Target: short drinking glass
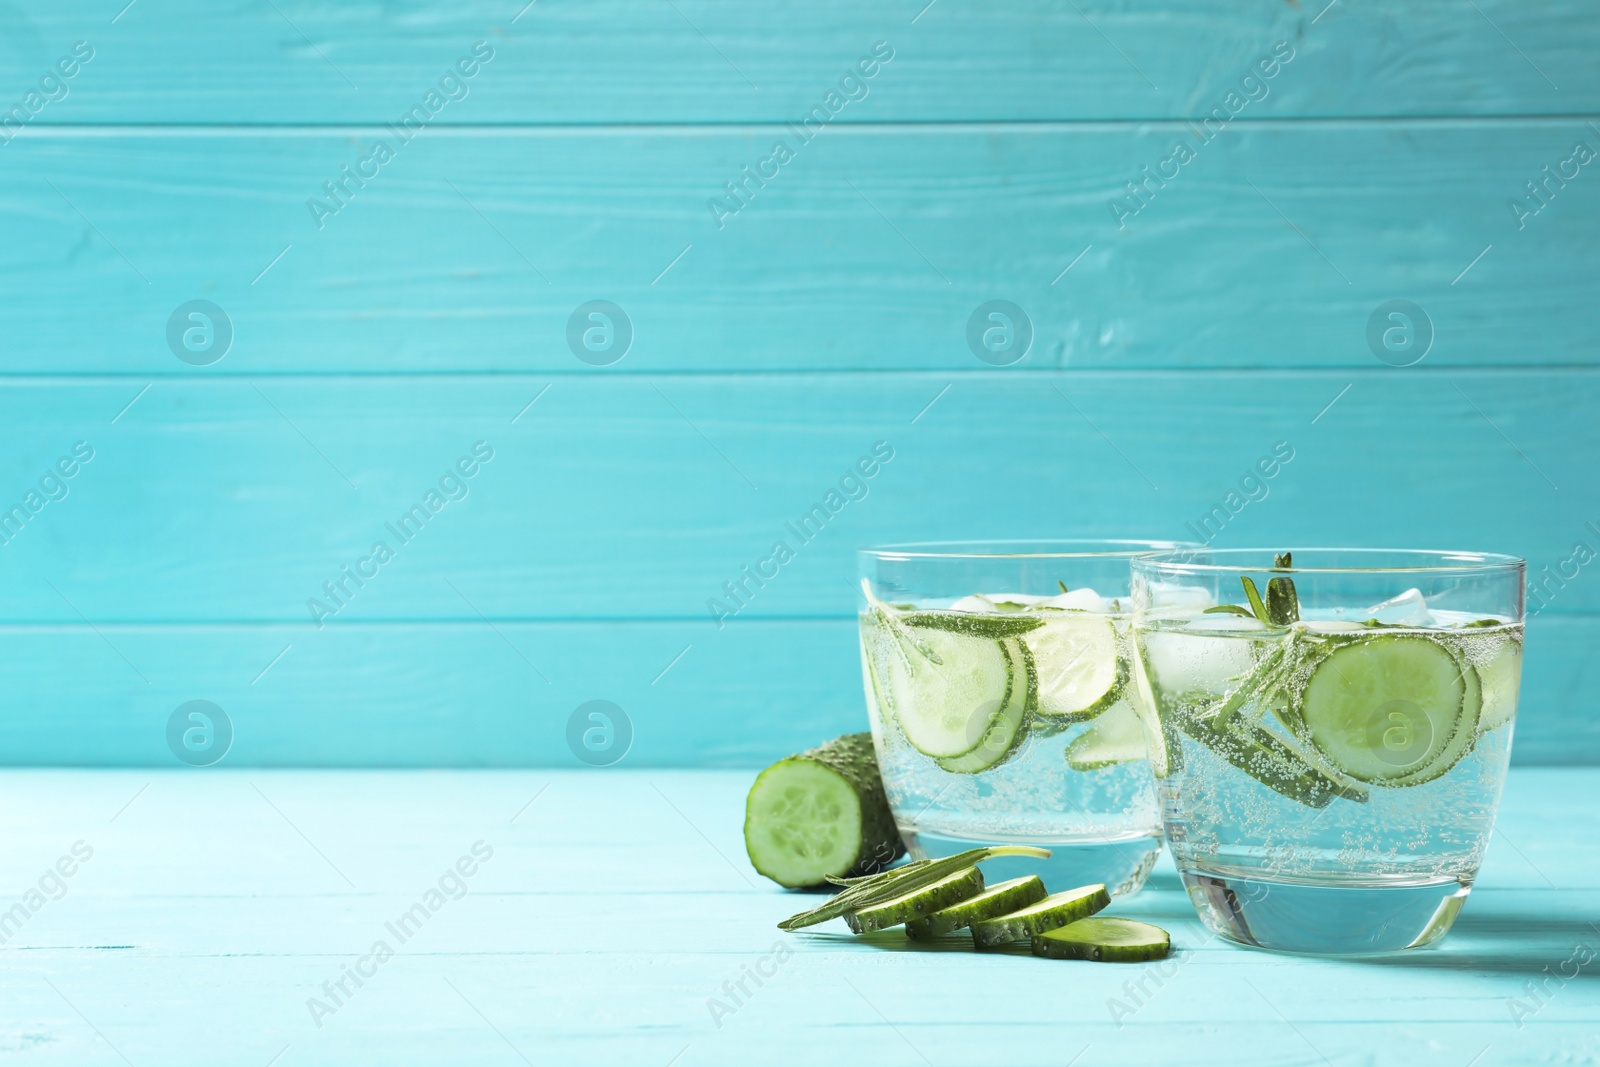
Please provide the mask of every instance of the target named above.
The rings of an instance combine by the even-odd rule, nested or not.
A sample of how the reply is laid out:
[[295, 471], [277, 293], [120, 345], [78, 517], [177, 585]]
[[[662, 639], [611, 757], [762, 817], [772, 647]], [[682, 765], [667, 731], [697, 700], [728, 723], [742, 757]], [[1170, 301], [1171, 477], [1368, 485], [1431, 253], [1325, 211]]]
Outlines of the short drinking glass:
[[1242, 548], [1143, 556], [1132, 563], [1139, 676], [1158, 712], [1150, 753], [1169, 846], [1192, 901], [1208, 927], [1237, 943], [1318, 955], [1379, 953], [1427, 945], [1446, 933], [1471, 890], [1491, 833], [1510, 754], [1522, 656], [1524, 561], [1515, 557], [1454, 552], [1311, 548], [1283, 554]]
[[1142, 886], [1161, 848], [1159, 817], [1146, 755], [1146, 725], [1154, 716], [1133, 682], [1128, 560], [1140, 552], [1177, 546], [1152, 542], [932, 542], [861, 551], [863, 595], [860, 638], [867, 705], [882, 777], [901, 833], [915, 858], [939, 857], [990, 844], [1030, 844], [1052, 849], [1051, 861], [995, 859], [986, 864], [995, 877], [1039, 872], [1053, 889], [1102, 882], [1114, 893], [1132, 893]]

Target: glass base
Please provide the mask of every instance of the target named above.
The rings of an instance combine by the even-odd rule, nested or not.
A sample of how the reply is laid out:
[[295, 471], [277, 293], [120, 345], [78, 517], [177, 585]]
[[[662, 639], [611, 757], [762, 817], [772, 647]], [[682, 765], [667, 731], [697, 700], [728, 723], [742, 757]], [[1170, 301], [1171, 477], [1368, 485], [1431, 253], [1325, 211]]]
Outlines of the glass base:
[[920, 830], [903, 833], [913, 859], [940, 858], [974, 848], [1004, 844], [1025, 844], [1051, 849], [1051, 859], [1001, 856], [982, 862], [986, 882], [991, 885], [1017, 877], [1037, 874], [1052, 893], [1103, 882], [1112, 896], [1127, 896], [1143, 887], [1161, 850], [1160, 835], [1132, 835], [1114, 839], [1053, 841], [1045, 839], [1013, 840], [994, 837], [975, 839]]
[[1204, 923], [1220, 936], [1243, 945], [1291, 953], [1340, 956], [1387, 953], [1422, 947], [1438, 940], [1449, 930], [1471, 890], [1471, 885], [1455, 878], [1418, 884], [1384, 885], [1315, 884], [1294, 883], [1181, 868], [1183, 882]]

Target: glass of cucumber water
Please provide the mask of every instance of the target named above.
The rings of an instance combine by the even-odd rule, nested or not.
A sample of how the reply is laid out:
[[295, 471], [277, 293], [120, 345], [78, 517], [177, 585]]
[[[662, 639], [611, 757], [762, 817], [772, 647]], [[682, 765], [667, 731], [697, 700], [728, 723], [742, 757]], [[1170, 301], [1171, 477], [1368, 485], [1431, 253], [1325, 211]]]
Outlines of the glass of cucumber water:
[[1171, 543], [1123, 541], [984, 541], [889, 546], [861, 551], [860, 644], [867, 704], [879, 768], [898, 827], [913, 857], [923, 860], [992, 844], [1030, 844], [1052, 849], [1052, 860], [991, 860], [993, 878], [1037, 873], [1052, 885], [1106, 884], [1113, 894], [1131, 894], [1143, 885], [1161, 849], [1159, 813], [1146, 753], [1146, 730], [1154, 715], [1134, 682], [1128, 561], [1140, 553], [1179, 547]]
[[1466, 899], [1485, 854], [1509, 760], [1522, 657], [1524, 560], [1515, 557], [1455, 552], [1327, 549], [1284, 552], [1240, 549], [1166, 553], [1138, 558], [1132, 564], [1139, 685], [1158, 711], [1150, 751], [1169, 847], [1194, 905], [1211, 930], [1238, 943], [1283, 951], [1339, 955], [1390, 952], [1430, 944], [1446, 933]]

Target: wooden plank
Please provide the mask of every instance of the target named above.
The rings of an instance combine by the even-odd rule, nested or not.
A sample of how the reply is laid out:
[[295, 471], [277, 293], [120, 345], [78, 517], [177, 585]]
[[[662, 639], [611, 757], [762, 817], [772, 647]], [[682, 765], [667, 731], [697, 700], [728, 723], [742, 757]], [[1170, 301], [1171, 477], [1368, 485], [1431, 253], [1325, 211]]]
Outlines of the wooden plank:
[[1277, 115], [1592, 114], [1600, 103], [1600, 76], [1591, 60], [1600, 40], [1592, 9], [1576, 0], [1531, 5], [1482, 0], [1476, 11], [1444, 0], [1408, 4], [1404, 16], [1369, 4], [1255, 5], [1236, 0], [1156, 7], [1100, 1], [1067, 6], [1032, 0], [995, 6], [919, 0], [867, 7], [840, 0], [748, 6], [721, 0], [612, 0], [581, 4], [472, 0], [447, 6], [404, 0], [376, 9], [331, 8], [306, 0], [265, 5], [141, 5], [120, 14], [90, 0], [71, 0], [8, 16], [0, 59], [9, 108], [80, 39], [96, 50], [63, 99], [42, 108], [36, 123], [196, 122], [323, 123], [390, 121], [421, 99], [478, 40], [493, 48], [493, 60], [433, 120], [439, 123], [726, 122], [796, 119], [813, 107], [878, 40], [887, 42], [896, 56], [859, 103], [845, 106], [838, 121], [1150, 118], [1205, 115], [1281, 40], [1296, 57], [1252, 110]]
[[[169, 721], [181, 704], [201, 698], [222, 707], [234, 733], [224, 766], [580, 767], [566, 730], [581, 705], [596, 699], [616, 703], [632, 742], [613, 751], [622, 767], [758, 767], [865, 724], [854, 623], [851, 619], [738, 622], [719, 632], [699, 622], [340, 624], [320, 633], [296, 626], [100, 625], [4, 627], [0, 679], [9, 712], [0, 721], [0, 747], [10, 765], [178, 766], [166, 736]], [[1514, 759], [1522, 765], [1600, 763], [1600, 729], [1586, 703], [1600, 685], [1592, 650], [1600, 636], [1600, 617], [1549, 614], [1530, 624]]]
[[[1587, 980], [1548, 981], [1544, 1005], [1518, 1029], [1507, 1006], [1581, 945], [1600, 942], [1585, 908], [1600, 851], [1596, 827], [1572, 816], [1571, 798], [1594, 792], [1596, 770], [1517, 770], [1508, 782], [1498, 839], [1455, 931], [1438, 948], [1381, 962], [1303, 959], [1230, 948], [1203, 933], [1166, 859], [1143, 894], [1115, 908], [1160, 922], [1173, 932], [1177, 966], [1104, 969], [952, 949], [914, 949], [894, 934], [859, 940], [828, 927], [784, 936], [771, 925], [803, 900], [760, 882], [742, 860], [738, 818], [747, 772], [511, 774], [266, 772], [15, 772], [0, 784], [0, 825], [14, 844], [0, 860], [7, 885], [27, 887], [76, 839], [91, 843], [95, 854], [7, 945], [11, 971], [3, 1038], [41, 1063], [187, 1063], [512, 1062], [813, 1063], [819, 1054], [847, 1062], [986, 1062], [1001, 1037], [1009, 1064], [1121, 1064], [1136, 1052], [1204, 1064], [1468, 1062], [1487, 1047], [1533, 1059], [1574, 1058], [1592, 1048], [1600, 995]], [[494, 852], [420, 930], [316, 1027], [305, 1003], [365, 952], [477, 840]], [[791, 951], [730, 1015], [715, 1018], [707, 1006], [779, 943]], [[1113, 1016], [1110, 1001], [1139, 999], [1131, 1017]], [[547, 790], [513, 822], [512, 814], [543, 786]]]
[[[1576, 119], [1262, 123], [1225, 130], [1203, 145], [1185, 124], [853, 127], [803, 144], [782, 126], [604, 130], [429, 131], [417, 137], [336, 202], [322, 187], [365, 159], [384, 130], [41, 131], [4, 148], [0, 298], [7, 324], [0, 357], [6, 374], [106, 373], [135, 376], [484, 371], [623, 375], [708, 370], [986, 369], [966, 335], [980, 304], [1006, 299], [1032, 321], [1033, 345], [1014, 371], [1071, 367], [1384, 367], [1367, 337], [1382, 304], [1405, 299], [1422, 307], [1433, 336], [1425, 367], [1590, 364], [1592, 350], [1572, 340], [1596, 333], [1594, 256], [1600, 233], [1594, 166], [1568, 165], [1572, 180], [1550, 179], [1540, 212], [1524, 186], [1572, 158], [1575, 141], [1600, 150], [1600, 128]], [[604, 371], [576, 356], [567, 331], [579, 306], [599, 298], [620, 304], [632, 325], [631, 348]], [[235, 333], [226, 357], [200, 369], [176, 356], [167, 332], [180, 306], [198, 298], [223, 307]], [[795, 157], [741, 203], [724, 188], [786, 137]], [[1181, 142], [1196, 153], [1170, 180], [1142, 178], [1142, 167], [1161, 167]]]
[[[22, 380], [0, 387], [0, 419], [17, 442], [0, 468], [7, 513], [81, 440], [96, 456], [0, 550], [1, 620], [16, 622], [280, 621], [317, 634], [309, 599], [337, 608], [323, 584], [342, 581], [346, 606], [321, 621], [440, 620], [683, 619], [716, 633], [710, 602], [783, 541], [796, 556], [760, 589], [747, 582], [739, 617], [842, 617], [854, 612], [855, 549], [868, 544], [962, 536], [1190, 537], [1278, 441], [1294, 456], [1235, 517], [1207, 524], [1217, 545], [1379, 544], [1509, 551], [1557, 568], [1580, 539], [1595, 547], [1600, 505], [1586, 459], [1600, 447], [1600, 373], [1593, 371], [1382, 371], [1188, 374], [1095, 372], [951, 377], [929, 374], [567, 378], [556, 381], [536, 376], [162, 380], [142, 395], [138, 379]], [[1548, 599], [1552, 612], [1600, 611], [1600, 587], [1582, 568]], [[841, 486], [860, 496], [802, 539], [789, 528]], [[441, 510], [401, 539], [396, 524], [433, 491]], [[448, 478], [478, 441], [495, 453], [470, 479]], [[847, 479], [876, 447], [894, 455], [868, 479]], [[361, 566], [371, 579], [357, 589], [340, 568]], [[380, 565], [373, 545], [383, 542], [395, 557]]]

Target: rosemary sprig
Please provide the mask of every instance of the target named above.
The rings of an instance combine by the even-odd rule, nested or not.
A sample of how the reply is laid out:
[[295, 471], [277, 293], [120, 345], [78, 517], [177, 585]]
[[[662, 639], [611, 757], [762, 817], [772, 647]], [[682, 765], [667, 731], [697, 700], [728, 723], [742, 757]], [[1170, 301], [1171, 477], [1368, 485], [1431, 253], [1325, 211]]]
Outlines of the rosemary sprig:
[[1252, 612], [1257, 619], [1266, 625], [1272, 625], [1271, 618], [1255, 584], [1249, 576], [1241, 575], [1241, 582]]
[[[1267, 582], [1266, 608], [1271, 622], [1278, 626], [1287, 626], [1299, 621], [1299, 609], [1297, 593], [1292, 579], [1288, 577], [1274, 577]], [[1274, 569], [1292, 569], [1292, 553], [1275, 554]]]
[[804, 928], [841, 916], [848, 912], [879, 904], [930, 885], [964, 868], [995, 856], [1027, 856], [1044, 859], [1050, 856], [1050, 850], [1031, 846], [990, 846], [969, 850], [949, 857], [921, 861], [863, 878], [845, 880], [848, 887], [818, 907], [795, 915], [777, 924], [779, 928], [788, 931]]

